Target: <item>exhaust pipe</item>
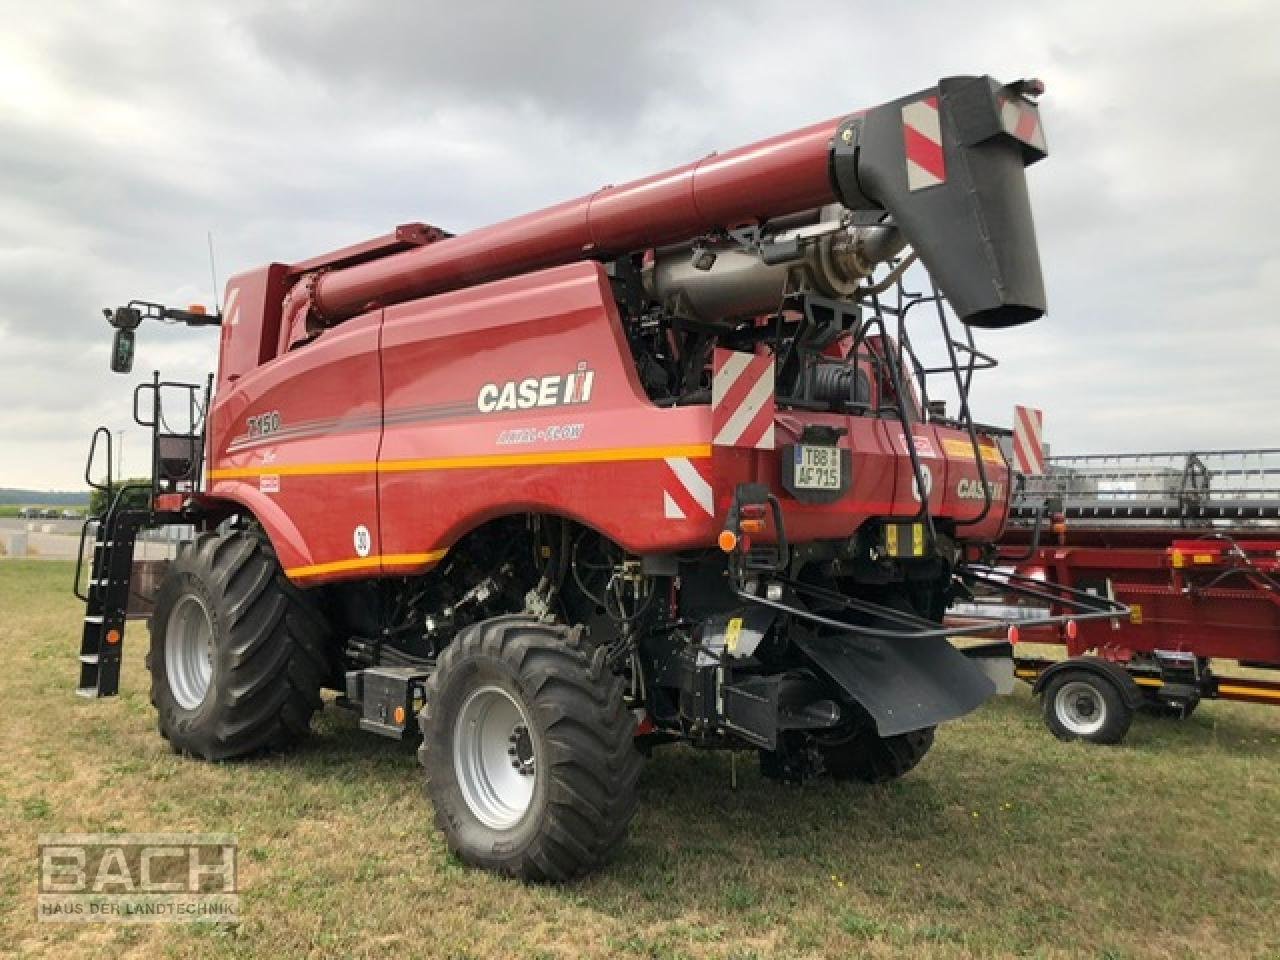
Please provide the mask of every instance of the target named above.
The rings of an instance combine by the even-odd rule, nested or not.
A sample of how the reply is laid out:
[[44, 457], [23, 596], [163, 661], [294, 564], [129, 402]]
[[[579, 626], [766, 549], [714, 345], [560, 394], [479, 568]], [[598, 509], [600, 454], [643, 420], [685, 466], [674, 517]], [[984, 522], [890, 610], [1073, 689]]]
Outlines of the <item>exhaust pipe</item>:
[[842, 203], [853, 209], [887, 211], [925, 264], [959, 318], [977, 327], [1006, 327], [1033, 321], [1045, 313], [1046, 301], [1023, 167], [1048, 155], [1036, 104], [1028, 97], [1044, 90], [1037, 80], [1001, 86], [989, 76], [944, 78], [937, 86], [850, 117], [838, 128], [832, 154], [832, 177]]

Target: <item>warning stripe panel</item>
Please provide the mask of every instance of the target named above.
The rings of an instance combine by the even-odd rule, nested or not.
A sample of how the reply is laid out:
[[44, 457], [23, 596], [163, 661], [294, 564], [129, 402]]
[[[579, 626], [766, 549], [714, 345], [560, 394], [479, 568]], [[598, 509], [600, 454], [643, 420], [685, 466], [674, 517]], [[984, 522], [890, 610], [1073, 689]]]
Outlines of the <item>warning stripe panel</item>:
[[1005, 131], [1021, 141], [1043, 152], [1047, 152], [1046, 142], [1036, 106], [1019, 98], [1002, 99], [1001, 106], [1001, 123]]
[[946, 181], [946, 167], [937, 97], [931, 96], [904, 106], [901, 111], [904, 140], [904, 151], [908, 189], [913, 191], [941, 184]]
[[715, 516], [714, 493], [712, 486], [690, 459], [682, 457], [670, 457], [665, 461], [671, 472], [670, 480], [663, 492], [664, 508], [664, 518], [682, 520], [691, 516]]
[[775, 445], [774, 424], [776, 409], [774, 386], [774, 361], [771, 355], [758, 355], [718, 348], [714, 351], [712, 393], [713, 445], [757, 449], [773, 449]]
[[1040, 410], [1017, 405], [1014, 411], [1014, 422], [1013, 449], [1015, 469], [1025, 475], [1031, 476], [1044, 474], [1046, 467], [1042, 438], [1043, 428], [1043, 414]]
[[238, 286], [230, 288], [228, 292], [226, 301], [223, 312], [227, 319], [227, 326], [236, 326], [239, 321], [239, 307], [238, 300], [240, 293], [240, 288]]

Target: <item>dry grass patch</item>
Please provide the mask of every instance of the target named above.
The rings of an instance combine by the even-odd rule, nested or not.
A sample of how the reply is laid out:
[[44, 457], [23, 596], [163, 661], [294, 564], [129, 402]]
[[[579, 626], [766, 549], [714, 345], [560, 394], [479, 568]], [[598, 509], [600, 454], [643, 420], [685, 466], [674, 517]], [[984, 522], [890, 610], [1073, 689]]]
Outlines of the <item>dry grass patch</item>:
[[[0, 644], [9, 666], [0, 679], [0, 943], [17, 956], [172, 957], [334, 956], [736, 958], [760, 957], [1237, 957], [1280, 956], [1280, 767], [1280, 711], [1212, 702], [1183, 724], [1140, 717], [1124, 747], [1105, 749], [1061, 744], [1049, 737], [1025, 691], [944, 729], [933, 753], [906, 780], [881, 788], [783, 788], [760, 779], [749, 756], [739, 757], [740, 790], [730, 790], [728, 757], [678, 750], [655, 754], [642, 778], [643, 804], [630, 840], [611, 869], [571, 887], [531, 888], [466, 869], [447, 856], [419, 787], [412, 749], [359, 733], [352, 718], [332, 706], [318, 719], [317, 734], [300, 752], [243, 763], [211, 765], [175, 757], [156, 735], [143, 662], [146, 632], [139, 624], [129, 629], [121, 697], [87, 702], [73, 697], [80, 608], [67, 592], [69, 564], [12, 560], [0, 565]], [[40, 831], [230, 831], [239, 837], [244, 922], [238, 927], [37, 925], [34, 918], [35, 838]]]

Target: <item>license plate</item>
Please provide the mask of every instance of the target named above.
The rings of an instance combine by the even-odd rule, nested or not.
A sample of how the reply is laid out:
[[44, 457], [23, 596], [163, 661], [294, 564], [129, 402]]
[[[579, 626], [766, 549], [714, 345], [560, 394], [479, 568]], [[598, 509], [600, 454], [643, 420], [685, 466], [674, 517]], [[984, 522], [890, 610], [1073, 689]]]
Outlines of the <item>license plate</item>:
[[842, 485], [840, 452], [838, 447], [797, 444], [794, 448], [794, 485], [797, 489], [814, 490], [840, 490]]

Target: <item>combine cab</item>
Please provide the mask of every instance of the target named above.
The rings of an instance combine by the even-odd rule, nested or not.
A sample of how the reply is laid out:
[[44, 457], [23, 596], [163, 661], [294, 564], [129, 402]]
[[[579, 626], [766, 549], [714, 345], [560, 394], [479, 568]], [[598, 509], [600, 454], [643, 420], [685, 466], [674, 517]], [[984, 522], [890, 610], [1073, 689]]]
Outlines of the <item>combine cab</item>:
[[[154, 411], [155, 483], [136, 505], [121, 496], [99, 521], [85, 638], [84, 694], [115, 693], [132, 536], [141, 527], [176, 522], [195, 528], [159, 588], [150, 620], [152, 687], [161, 733], [179, 750], [214, 761], [287, 745], [303, 735], [328, 688], [371, 734], [416, 738], [438, 824], [463, 860], [531, 880], [561, 880], [599, 866], [623, 838], [634, 807], [641, 754], [665, 742], [758, 753], [767, 776], [881, 781], [907, 773], [931, 746], [935, 725], [975, 709], [1011, 668], [1004, 619], [947, 628], [943, 611], [997, 574], [988, 566], [1008, 512], [1009, 474], [995, 430], [973, 422], [967, 397], [974, 373], [995, 363], [975, 345], [973, 330], [1031, 322], [1045, 307], [1023, 167], [1046, 155], [1032, 80], [1003, 86], [987, 77], [957, 77], [882, 106], [828, 121], [458, 237], [421, 223], [302, 263], [272, 263], [232, 278], [219, 317], [135, 303], [109, 314], [117, 333], [116, 368], [130, 366], [135, 326], [148, 317], [221, 326], [218, 373], [190, 432], [168, 433], [164, 411]], [[1115, 615], [1122, 607], [1080, 592], [1045, 622]], [[911, 336], [932, 326], [948, 361], [929, 367], [919, 361]], [[939, 289], [912, 294], [902, 280], [912, 263], [923, 266]], [[931, 393], [941, 378], [959, 401], [951, 415]], [[959, 632], [993, 640], [961, 653], [948, 641]]]

